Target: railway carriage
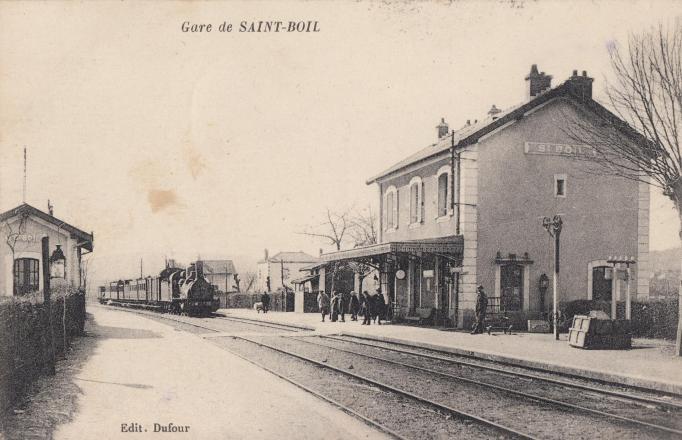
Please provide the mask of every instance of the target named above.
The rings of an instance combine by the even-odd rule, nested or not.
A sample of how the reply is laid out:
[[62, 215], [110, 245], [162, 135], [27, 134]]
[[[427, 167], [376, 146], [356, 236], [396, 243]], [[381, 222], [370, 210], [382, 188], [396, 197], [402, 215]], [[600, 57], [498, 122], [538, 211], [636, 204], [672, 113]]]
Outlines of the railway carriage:
[[216, 298], [216, 287], [208, 282], [204, 275], [203, 268], [203, 262], [197, 261], [185, 269], [174, 267], [167, 267], [156, 277], [150, 277], [115, 281], [100, 287], [100, 303], [114, 303], [160, 310], [166, 312], [194, 315], [205, 315], [217, 310], [219, 302]]

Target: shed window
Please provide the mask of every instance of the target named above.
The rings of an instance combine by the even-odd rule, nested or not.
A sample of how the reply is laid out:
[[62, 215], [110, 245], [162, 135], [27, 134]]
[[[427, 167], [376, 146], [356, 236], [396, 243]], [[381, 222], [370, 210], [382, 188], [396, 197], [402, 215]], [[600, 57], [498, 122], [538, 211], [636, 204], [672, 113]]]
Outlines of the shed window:
[[39, 263], [37, 259], [27, 258], [21, 258], [14, 261], [14, 295], [23, 295], [29, 293], [34, 292], [39, 290]]

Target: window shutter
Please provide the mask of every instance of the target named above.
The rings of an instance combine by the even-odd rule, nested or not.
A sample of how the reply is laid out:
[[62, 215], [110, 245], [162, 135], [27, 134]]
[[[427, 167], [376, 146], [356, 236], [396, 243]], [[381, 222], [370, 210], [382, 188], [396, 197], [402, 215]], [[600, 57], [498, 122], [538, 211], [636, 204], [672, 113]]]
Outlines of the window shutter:
[[400, 201], [399, 194], [399, 190], [397, 187], [395, 193], [394, 214], [394, 227], [397, 229], [399, 226], [399, 199]]
[[423, 181], [421, 182], [420, 195], [419, 193], [421, 206], [420, 209], [420, 216], [419, 220], [422, 224], [423, 223], [425, 218], [425, 196], [424, 191], [425, 185]]

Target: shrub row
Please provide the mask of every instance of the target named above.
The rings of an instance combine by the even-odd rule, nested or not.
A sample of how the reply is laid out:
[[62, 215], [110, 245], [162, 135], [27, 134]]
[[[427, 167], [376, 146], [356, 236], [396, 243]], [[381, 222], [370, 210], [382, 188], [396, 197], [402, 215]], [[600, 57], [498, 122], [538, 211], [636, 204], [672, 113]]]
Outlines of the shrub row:
[[[631, 302], [631, 329], [635, 337], [675, 339], [679, 316], [678, 298], [674, 297], [661, 300], [642, 302]], [[606, 301], [584, 300], [576, 300], [560, 304], [562, 323], [561, 330], [568, 331], [574, 315], [586, 315], [592, 310], [601, 310], [610, 316], [611, 304]], [[617, 315], [620, 320], [625, 318], [625, 302], [617, 302]]]
[[[49, 306], [42, 302], [42, 292], [30, 297], [19, 298], [15, 297], [3, 298], [0, 302], [0, 411], [6, 410], [39, 375], [54, 371], [54, 359], [64, 356], [66, 347], [74, 336], [82, 334], [85, 320], [85, 295], [79, 292], [63, 289], [55, 291]], [[55, 356], [50, 355], [54, 352]]]

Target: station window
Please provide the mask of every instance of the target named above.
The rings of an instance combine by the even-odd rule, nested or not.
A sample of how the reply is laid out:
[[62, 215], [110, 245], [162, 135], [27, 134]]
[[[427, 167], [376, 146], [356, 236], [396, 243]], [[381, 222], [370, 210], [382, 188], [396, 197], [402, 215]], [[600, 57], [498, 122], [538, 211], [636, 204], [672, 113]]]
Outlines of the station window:
[[420, 177], [414, 177], [410, 182], [410, 224], [417, 224], [422, 222], [424, 217], [423, 183]]
[[438, 176], [438, 216], [441, 217], [447, 215], [448, 211], [448, 207], [449, 179], [449, 173], [445, 172]]
[[14, 261], [14, 295], [23, 295], [29, 293], [34, 292], [39, 290], [39, 263], [37, 259], [27, 258], [19, 258]]
[[398, 195], [397, 190], [393, 185], [386, 191], [385, 198], [385, 210], [384, 217], [386, 221], [386, 230], [394, 229], [398, 228]]
[[554, 176], [554, 193], [555, 197], [566, 197], [566, 183], [567, 179], [565, 174], [558, 174]]

